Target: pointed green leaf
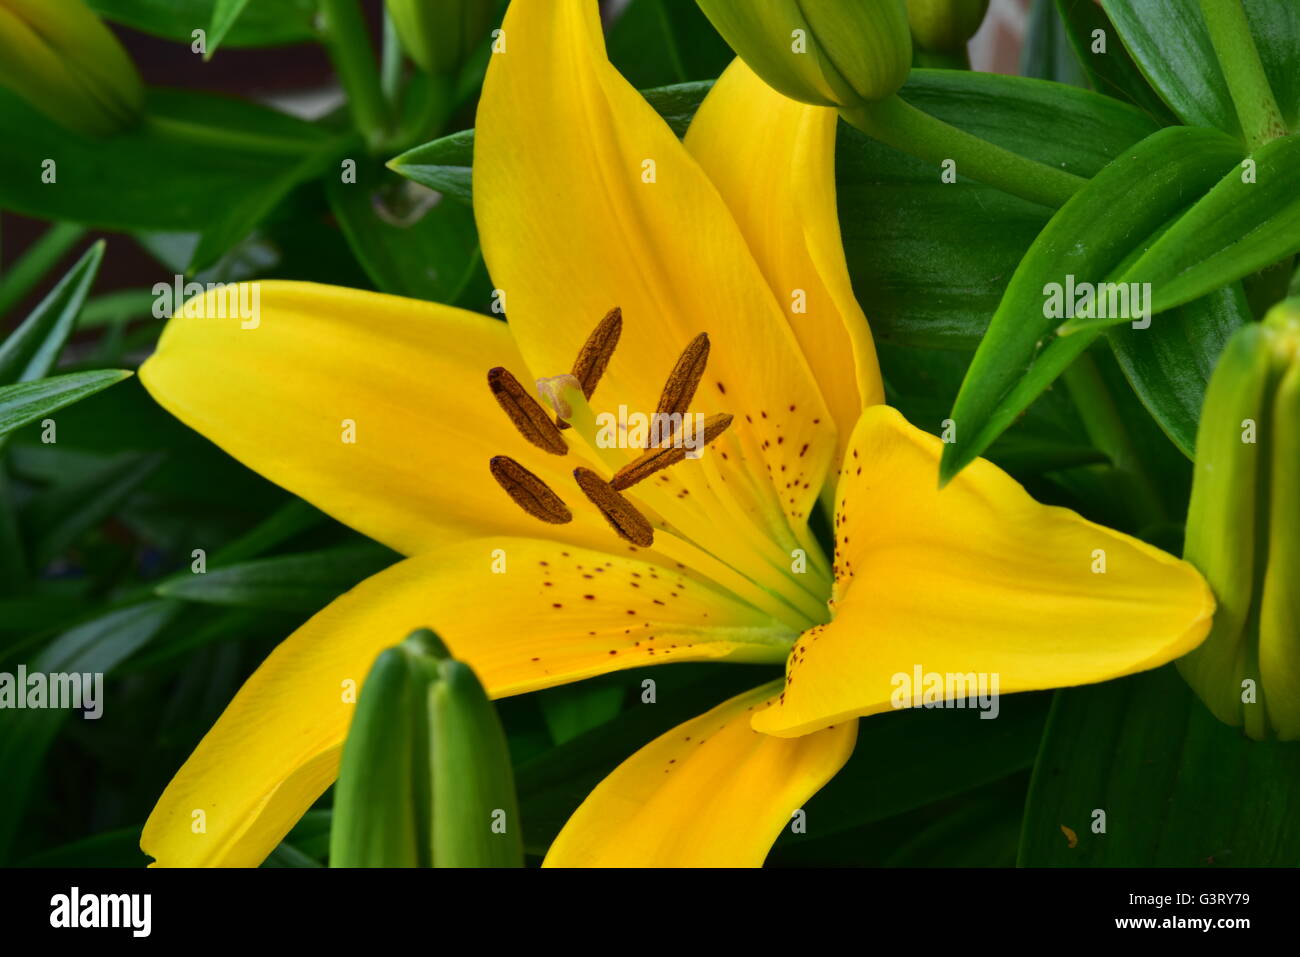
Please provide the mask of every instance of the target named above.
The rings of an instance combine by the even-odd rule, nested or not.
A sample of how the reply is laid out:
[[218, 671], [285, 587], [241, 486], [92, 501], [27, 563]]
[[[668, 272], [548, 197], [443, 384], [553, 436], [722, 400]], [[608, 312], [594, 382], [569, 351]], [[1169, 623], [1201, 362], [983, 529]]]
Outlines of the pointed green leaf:
[[142, 823], [136, 823], [130, 826], [100, 833], [51, 848], [41, 850], [20, 862], [20, 867], [63, 868], [111, 867], [124, 868], [138, 868], [147, 866], [149, 859], [140, 851], [139, 844]]
[[1065, 26], [1058, 14], [1054, 0], [1034, 0], [1029, 10], [1025, 35], [1020, 52], [1019, 73], [1023, 76], [1046, 80], [1073, 86], [1086, 87], [1088, 83], [1086, 72], [1072, 51]]
[[1168, 125], [1177, 122], [1173, 114], [1150, 86], [1118, 38], [1117, 32], [1103, 9], [1092, 0], [1054, 0], [1064, 24], [1069, 41], [1093, 88], [1099, 92], [1132, 103], [1162, 125]]
[[1100, 172], [1054, 215], [1018, 266], [968, 370], [951, 416], [956, 426], [956, 441], [945, 446], [940, 477], [945, 482], [986, 450], [991, 443], [1095, 338], [1095, 332], [1059, 337], [1052, 335], [1063, 319], [1049, 311], [1048, 284], [1099, 283], [1198, 194], [1208, 189], [1241, 156], [1241, 145], [1215, 130], [1175, 127], [1159, 131], [1128, 150]]
[[1194, 457], [1198, 423], [1208, 381], [1219, 355], [1234, 331], [1252, 318], [1240, 284], [1233, 284], [1156, 317], [1148, 329], [1136, 329], [1127, 324], [1113, 327], [1108, 334], [1113, 351], [1130, 384], [1161, 429], [1188, 458]]
[[67, 254], [86, 233], [85, 228], [76, 224], [63, 222], [54, 224], [26, 249], [19, 258], [0, 274], [0, 316], [4, 316], [33, 289], [53, 266]]
[[1289, 0], [1243, 0], [1249, 25], [1267, 77], [1285, 122], [1294, 130], [1300, 122], [1300, 3]]
[[82, 310], [78, 325], [82, 329], [90, 329], [106, 326], [111, 326], [132, 320], [150, 317], [157, 297], [150, 289], [130, 289], [111, 292], [88, 299]]
[[472, 203], [471, 170], [473, 155], [474, 133], [472, 129], [457, 132], [411, 149], [391, 160], [387, 165], [394, 171], [420, 184], [466, 204]]
[[209, 570], [202, 574], [180, 574], [157, 586], [155, 592], [161, 596], [211, 604], [312, 613], [371, 575], [393, 563], [398, 556], [383, 547], [367, 543], [302, 554], [259, 559]]
[[553, 743], [560, 745], [613, 719], [622, 711], [626, 690], [620, 683], [606, 684], [588, 681], [579, 684], [556, 687], [539, 693], [538, 703]]
[[693, 0], [632, 0], [621, 12], [610, 28], [607, 41], [609, 58], [622, 75], [638, 89], [705, 79], [718, 76], [734, 58], [734, 54]]
[[1030, 766], [1038, 750], [1051, 695], [1037, 693], [1002, 697], [997, 720], [985, 720], [972, 710], [912, 708], [859, 724], [859, 736], [853, 755], [836, 777], [807, 802], [808, 822], [819, 822], [802, 835], [786, 831], [777, 842], [774, 852], [884, 819], [965, 792]]
[[[0, 468], [0, 595], [22, 594], [27, 583], [28, 567], [25, 548], [22, 541], [12, 497], [9, 477], [4, 468]], [[0, 627], [10, 626], [17, 621], [21, 621], [21, 616], [7, 610], [0, 612]]]
[[1125, 47], [1149, 83], [1179, 118], [1189, 126], [1213, 127], [1235, 136], [1242, 134], [1228, 86], [1221, 71], [1197, 0], [1102, 0], [1102, 6], [1116, 28]]
[[31, 543], [32, 565], [39, 570], [72, 545], [86, 532], [106, 520], [160, 465], [164, 457], [162, 453], [123, 453], [95, 471], [65, 484], [56, 486], [28, 502], [23, 512], [23, 522], [27, 539]]
[[[0, 165], [0, 207], [34, 217], [82, 223], [112, 230], [145, 230], [200, 232], [219, 252], [248, 233], [250, 221], [265, 212], [296, 182], [317, 168], [306, 160], [322, 160], [344, 141], [305, 121], [241, 100], [192, 91], [152, 88], [147, 93], [146, 116], [138, 126], [107, 139], [91, 141], [72, 134], [34, 110], [10, 91], [0, 89]], [[191, 22], [191, 29], [207, 21]]]
[[301, 533], [320, 524], [326, 518], [319, 510], [299, 499], [292, 499], [243, 536], [223, 547], [211, 557], [211, 564], [240, 562], [257, 556], [286, 542]]
[[[1113, 682], [1058, 691], [1035, 770], [1026, 809], [1019, 854], [1020, 866], [1201, 867], [1216, 865], [1294, 867], [1300, 860], [1300, 828], [1295, 827], [1294, 808], [1300, 804], [1300, 745], [1249, 741], [1239, 731], [1217, 721], [1184, 684], [1171, 664], [1154, 671]], [[1068, 827], [1078, 839], [1073, 849], [1062, 827]]]
[[204, 61], [210, 60], [231, 29], [249, 5], [249, 0], [215, 0], [208, 32]]
[[361, 161], [355, 182], [342, 182], [339, 177], [329, 179], [326, 190], [331, 207], [355, 255], [380, 292], [444, 303], [455, 303], [483, 266], [472, 210], [468, 206], [432, 192], [418, 184]]
[[[526, 849], [530, 855], [543, 856], [567, 820], [598, 783], [639, 748], [683, 722], [752, 687], [757, 680], [749, 666], [734, 667], [684, 664], [672, 668], [653, 671], [657, 699], [652, 703], [638, 701], [612, 719], [521, 763], [515, 776], [524, 820]], [[628, 672], [629, 684], [641, 692], [638, 672]]]
[[0, 383], [25, 382], [44, 377], [53, 366], [76, 322], [102, 261], [105, 244], [101, 239], [93, 245], [36, 307], [23, 323], [0, 344]]
[[[224, 0], [88, 0], [88, 5], [106, 18], [149, 34], [189, 45], [193, 42], [193, 30], [216, 23], [216, 11]], [[316, 38], [311, 24], [316, 0], [259, 0], [247, 6], [247, 10], [227, 27], [224, 45], [228, 47], [267, 47], [309, 42]]]
[[96, 370], [72, 373], [0, 387], [0, 436], [40, 419], [50, 413], [87, 397], [129, 377], [133, 373], [123, 370]]
[[[876, 142], [843, 123], [839, 126], [836, 152], [836, 190], [845, 254], [857, 296], [869, 318], [874, 338], [912, 347], [973, 350], [978, 344], [1015, 268], [1050, 216], [1049, 210], [959, 176], [956, 183], [942, 183], [933, 167]], [[1096, 174], [1115, 156], [1159, 128], [1139, 110], [1093, 92], [1035, 80], [948, 70], [915, 70], [901, 93], [910, 104], [1002, 147], [1087, 178]]]
[[[1250, 170], [1236, 167], [1165, 232], [1158, 241], [1121, 276], [1119, 281], [1152, 283], [1154, 313], [1186, 303], [1300, 251], [1300, 188], [1297, 183], [1297, 172], [1300, 168], [1300, 137], [1293, 136], [1272, 141], [1253, 153], [1254, 174], [1249, 183], [1244, 181]], [[1105, 320], [1078, 320], [1070, 325], [1107, 324]]]
[[[76, 626], [55, 639], [28, 666], [29, 672], [108, 673], [159, 633], [177, 615], [180, 605], [163, 601], [150, 601], [119, 608]], [[6, 859], [14, 836], [23, 822], [23, 815], [45, 755], [65, 721], [69, 720], [75, 712], [51, 709], [25, 710], [8, 711], [0, 727], [0, 767], [4, 768], [5, 786], [0, 789], [0, 860]]]

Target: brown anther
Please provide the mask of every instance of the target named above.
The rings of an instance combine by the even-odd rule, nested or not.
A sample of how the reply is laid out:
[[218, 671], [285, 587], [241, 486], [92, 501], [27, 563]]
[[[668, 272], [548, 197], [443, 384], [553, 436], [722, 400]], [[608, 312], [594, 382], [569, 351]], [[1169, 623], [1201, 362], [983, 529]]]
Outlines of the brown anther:
[[572, 521], [572, 514], [561, 498], [533, 473], [508, 456], [494, 456], [490, 462], [490, 469], [493, 476], [514, 502], [530, 515], [550, 524], [564, 524]]
[[559, 430], [544, 408], [521, 384], [509, 371], [502, 367], [495, 367], [488, 372], [488, 383], [495, 398], [524, 438], [541, 449], [556, 455], [564, 455], [569, 450]]
[[650, 547], [654, 541], [653, 530], [649, 522], [626, 497], [622, 495], [590, 469], [579, 467], [574, 470], [574, 477], [582, 491], [599, 510], [616, 533], [625, 540], [641, 547]]
[[[622, 320], [621, 307], [615, 307], [606, 314], [584, 343], [572, 367], [572, 375], [579, 381], [584, 397], [590, 399], [599, 381], [605, 372], [621, 334]], [[557, 417], [556, 424], [559, 429], [569, 428], [569, 423]]]
[[657, 413], [685, 415], [706, 369], [710, 348], [708, 333], [700, 333], [688, 345], [682, 353], [669, 376], [660, 396]]
[[[684, 460], [689, 450], [684, 444], [665, 444], [644, 451], [638, 458], [619, 469], [611, 479], [610, 486], [618, 491], [629, 488], [659, 471]], [[728, 413], [720, 413], [707, 418], [704, 424], [701, 448], [710, 444], [728, 428], [734, 417]]]
[[590, 399], [599, 381], [607, 367], [621, 334], [622, 321], [621, 308], [615, 307], [606, 314], [584, 343], [572, 368], [572, 373], [580, 382], [584, 396]]

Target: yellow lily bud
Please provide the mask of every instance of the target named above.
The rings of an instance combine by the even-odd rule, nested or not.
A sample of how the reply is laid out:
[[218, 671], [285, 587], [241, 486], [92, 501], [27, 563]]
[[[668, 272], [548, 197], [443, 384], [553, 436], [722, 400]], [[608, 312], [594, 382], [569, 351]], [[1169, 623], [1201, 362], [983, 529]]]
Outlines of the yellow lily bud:
[[1196, 464], [1184, 555], [1204, 573], [1220, 603], [1209, 638], [1177, 663], [1181, 673], [1213, 713], [1225, 723], [1243, 727], [1252, 739], [1300, 740], [1300, 524], [1300, 301], [1299, 297], [1275, 306], [1261, 323], [1251, 323], [1233, 335], [1217, 364], [1206, 394], [1197, 443]]
[[964, 51], [969, 41], [980, 28], [988, 8], [989, 0], [907, 0], [907, 11], [913, 39], [918, 47], [928, 52], [955, 54]]
[[456, 71], [486, 34], [493, 21], [496, 5], [494, 0], [386, 0], [387, 9], [403, 46], [409, 56], [424, 71], [436, 74], [446, 74]]
[[113, 34], [81, 0], [0, 0], [0, 85], [9, 88], [54, 120], [74, 131], [97, 136], [107, 135], [133, 123], [142, 109], [143, 85], [130, 59]]
[[701, 9], [736, 52], [770, 86], [795, 100], [821, 106], [852, 107], [888, 98], [900, 89], [910, 70], [912, 53], [905, 0], [697, 0]]

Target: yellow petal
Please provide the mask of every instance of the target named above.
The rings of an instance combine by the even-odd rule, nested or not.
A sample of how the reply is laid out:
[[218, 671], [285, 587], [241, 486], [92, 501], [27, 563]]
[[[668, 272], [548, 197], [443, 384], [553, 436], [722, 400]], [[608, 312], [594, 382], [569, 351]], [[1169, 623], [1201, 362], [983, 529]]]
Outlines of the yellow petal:
[[867, 320], [853, 294], [841, 241], [835, 187], [835, 144], [838, 115], [836, 109], [802, 104], [771, 89], [739, 58], [720, 76], [694, 118], [684, 143], [722, 193], [801, 348], [836, 423], [841, 456], [863, 407], [885, 401], [880, 372]]
[[741, 695], [659, 737], [635, 753], [600, 783], [571, 817], [549, 850], [545, 866], [758, 867], [795, 812], [842, 768], [854, 749], [857, 722], [853, 720], [794, 740], [756, 733], [750, 726], [752, 714], [781, 689], [779, 680]]
[[503, 50], [491, 58], [477, 117], [474, 203], [484, 254], [524, 357], [538, 377], [568, 372], [587, 334], [612, 306], [623, 308], [623, 338], [592, 400], [594, 411], [651, 414], [680, 352], [701, 332], [709, 333], [713, 351], [693, 408], [704, 415], [731, 411], [737, 418], [726, 441], [740, 445], [724, 459], [711, 455], [725, 479], [706, 484], [706, 470], [688, 466], [667, 471], [664, 486], [686, 511], [665, 516], [680, 525], [700, 525], [688, 506], [724, 492], [773, 540], [783, 541], [785, 521], [804, 522], [834, 453], [833, 424], [802, 353], [723, 199], [671, 130], [607, 61], [595, 0], [512, 3], [503, 22]]
[[[189, 301], [167, 325], [154, 355], [141, 367], [141, 382], [164, 408], [248, 466], [354, 528], [408, 555], [467, 537], [484, 534], [547, 535], [600, 546], [611, 538], [600, 517], [586, 506], [571, 476], [575, 457], [548, 454], [524, 441], [494, 400], [487, 384], [487, 370], [501, 364], [527, 383], [532, 382], [504, 323], [451, 307], [338, 287], [290, 282], [262, 282], [211, 292]], [[572, 507], [574, 523], [547, 527], [515, 506], [489, 474], [489, 459], [498, 454], [510, 456], [537, 474]], [[242, 299], [247, 315], [257, 303], [257, 318], [240, 319], [237, 307]]]
[[[145, 827], [141, 847], [163, 866], [252, 866], [260, 862], [332, 781], [356, 696], [377, 654], [419, 627], [434, 627], [457, 657], [469, 662], [494, 698], [539, 689], [626, 668], [689, 660], [781, 661], [792, 634], [755, 610], [669, 566], [537, 540], [494, 538], [466, 542], [400, 563], [366, 581], [325, 608], [279, 646], [245, 684], [166, 789]], [[195, 811], [203, 811], [205, 830], [194, 832]]]
[[1215, 605], [1210, 590], [1194, 567], [1145, 543], [1087, 521], [1070, 510], [1037, 504], [1019, 484], [987, 460], [978, 460], [941, 491], [936, 487], [941, 441], [909, 425], [896, 411], [879, 405], [866, 410], [854, 434], [839, 484], [835, 527], [837, 580], [833, 622], [800, 637], [787, 665], [787, 687], [778, 703], [755, 717], [754, 727], [773, 734], [798, 735], [853, 716], [890, 711], [896, 689], [903, 707], [910, 703], [905, 682], [919, 669], [923, 675], [996, 675], [1001, 693], [1089, 684], [1153, 668], [1186, 653], [1206, 637]]

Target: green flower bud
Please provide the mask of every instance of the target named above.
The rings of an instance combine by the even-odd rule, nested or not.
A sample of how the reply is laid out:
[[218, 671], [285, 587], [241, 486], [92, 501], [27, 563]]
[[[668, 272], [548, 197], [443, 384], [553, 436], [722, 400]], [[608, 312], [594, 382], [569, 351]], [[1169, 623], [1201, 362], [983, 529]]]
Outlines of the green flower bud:
[[505, 736], [493, 707], [471, 667], [454, 659], [433, 632], [423, 628], [379, 655], [364, 684], [344, 748], [336, 789], [331, 835], [330, 864], [336, 867], [500, 867], [522, 865], [522, 840], [511, 766]]
[[81, 0], [0, 0], [0, 86], [9, 88], [46, 115], [71, 130], [94, 136], [108, 135], [133, 123], [141, 111], [144, 91], [137, 71], [113, 34]]
[[455, 72], [485, 37], [493, 22], [496, 6], [495, 0], [386, 0], [387, 9], [405, 51], [422, 70], [435, 74], [447, 74]]
[[1300, 740], [1300, 299], [1290, 299], [1273, 308], [1265, 319], [1236, 331], [1223, 352], [1207, 389], [1198, 436], [1195, 472], [1184, 555], [1202, 571], [1220, 603], [1210, 634], [1202, 645], [1178, 662], [1180, 672], [1209, 708], [1222, 722], [1243, 727], [1252, 739]]
[[965, 50], [969, 41], [980, 28], [988, 8], [989, 0], [907, 0], [907, 11], [913, 39], [918, 47], [928, 52], [956, 54]]
[[697, 0], [699, 6], [728, 43], [769, 86], [798, 101], [822, 106], [853, 107], [891, 97], [902, 85], [910, 70], [912, 54], [905, 0]]

